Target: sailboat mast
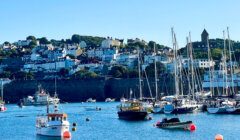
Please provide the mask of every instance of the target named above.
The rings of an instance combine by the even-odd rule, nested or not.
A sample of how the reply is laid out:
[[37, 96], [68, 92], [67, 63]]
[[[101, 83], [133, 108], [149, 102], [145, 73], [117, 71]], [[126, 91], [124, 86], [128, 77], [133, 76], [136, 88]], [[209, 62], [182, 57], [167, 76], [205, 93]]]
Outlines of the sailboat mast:
[[178, 84], [178, 79], [177, 64], [177, 53], [176, 42], [176, 38], [173, 28], [171, 29], [172, 35], [172, 41], [173, 45], [174, 57], [174, 71], [175, 85], [175, 94], [178, 98], [179, 94], [179, 90], [178, 86], [179, 82]]
[[140, 100], [142, 100], [142, 91], [141, 78], [141, 70], [140, 66], [141, 68], [140, 59], [140, 51], [138, 47], [138, 66], [139, 80], [139, 88], [140, 96]]
[[55, 89], [54, 93], [54, 97], [57, 97], [57, 72], [56, 59], [55, 62], [55, 82], [54, 80], [55, 84], [54, 82], [55, 86], [54, 84]]
[[224, 66], [223, 67], [224, 71], [225, 83], [225, 90], [222, 90], [225, 92], [222, 94], [226, 93], [224, 94], [228, 95], [228, 83], [227, 85], [228, 81], [227, 67], [226, 58], [227, 60], [226, 55], [226, 42], [225, 35], [225, 31], [223, 31], [223, 35], [224, 47], [223, 62]]
[[155, 95], [156, 100], [158, 100], [158, 85], [157, 72], [157, 68], [156, 63], [157, 59], [156, 61], [157, 57], [156, 59], [157, 54], [156, 51], [156, 46], [154, 42], [154, 61], [155, 75], [155, 90], [156, 94], [155, 92], [156, 97]]
[[228, 41], [229, 54], [230, 64], [230, 69], [231, 83], [230, 85], [232, 90], [232, 94], [235, 94], [234, 86], [233, 77], [233, 67], [232, 60], [231, 47], [231, 43], [229, 31], [229, 27], [227, 27]]
[[211, 94], [211, 96], [213, 96], [212, 83], [212, 76], [211, 67], [211, 63], [210, 50], [209, 42], [209, 38], [207, 38], [207, 44], [208, 52], [208, 56], [209, 70], [209, 86]]
[[[190, 77], [190, 59], [188, 59], [188, 67], [187, 71], [188, 75], [187, 73], [188, 85], [188, 96], [189, 96], [191, 92], [191, 88]], [[190, 55], [189, 50], [189, 39], [187, 36], [186, 40], [187, 44], [187, 58], [190, 58], [190, 56], [189, 53]]]
[[191, 38], [191, 34], [189, 31], [189, 40], [190, 42], [189, 46], [190, 56], [191, 70], [191, 79], [192, 87], [191, 85], [192, 90], [191, 88], [191, 93], [193, 97], [193, 101], [195, 98], [194, 96], [195, 92], [194, 94], [195, 90], [195, 83], [194, 78], [195, 80], [194, 73], [193, 62], [193, 58], [192, 43]]

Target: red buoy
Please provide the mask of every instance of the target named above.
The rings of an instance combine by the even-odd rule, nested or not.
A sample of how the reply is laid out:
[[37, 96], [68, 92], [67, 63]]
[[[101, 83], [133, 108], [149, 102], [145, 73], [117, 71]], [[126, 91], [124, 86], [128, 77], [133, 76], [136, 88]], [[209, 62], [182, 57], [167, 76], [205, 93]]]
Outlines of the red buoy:
[[63, 134], [63, 138], [71, 138], [71, 133], [69, 131], [65, 131]]
[[196, 126], [194, 124], [190, 124], [189, 129], [191, 131], [195, 131], [196, 130]]
[[215, 140], [223, 140], [223, 136], [219, 134], [218, 133], [215, 137]]

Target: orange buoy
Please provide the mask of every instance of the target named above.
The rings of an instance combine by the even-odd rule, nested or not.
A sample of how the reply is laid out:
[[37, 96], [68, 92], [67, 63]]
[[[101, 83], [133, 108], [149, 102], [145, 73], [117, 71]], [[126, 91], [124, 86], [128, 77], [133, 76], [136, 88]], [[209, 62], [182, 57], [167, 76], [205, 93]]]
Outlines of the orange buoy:
[[223, 140], [223, 136], [221, 134], [217, 134], [215, 137], [215, 140]]
[[63, 134], [63, 138], [71, 138], [71, 133], [69, 131], [65, 131]]
[[196, 126], [193, 124], [191, 124], [189, 128], [190, 131], [195, 131], [196, 130]]

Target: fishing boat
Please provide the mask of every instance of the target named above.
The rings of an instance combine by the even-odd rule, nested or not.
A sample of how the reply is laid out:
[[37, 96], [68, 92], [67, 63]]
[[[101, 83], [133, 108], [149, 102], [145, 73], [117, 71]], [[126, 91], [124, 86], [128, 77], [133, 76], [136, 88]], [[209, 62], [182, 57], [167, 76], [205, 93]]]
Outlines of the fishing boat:
[[169, 119], [165, 118], [160, 122], [160, 121], [155, 124], [157, 125], [154, 125], [158, 128], [169, 129], [178, 129], [189, 130], [193, 131], [197, 128], [196, 127], [192, 122], [192, 121], [181, 122], [179, 119], [180, 118], [172, 118], [168, 120]]
[[43, 89], [41, 85], [38, 85], [38, 89], [35, 93], [33, 97], [32, 96], [28, 96], [28, 97], [23, 99], [22, 102], [23, 106], [33, 106], [31, 105], [36, 106], [47, 105], [47, 103], [52, 104], [56, 102], [59, 102], [60, 100], [61, 99], [57, 98], [57, 96], [52, 97], [48, 94], [46, 90]]
[[47, 114], [43, 115], [37, 116], [36, 123], [36, 131], [37, 135], [49, 136], [58, 137], [70, 137], [71, 134], [69, 130], [70, 126], [70, 124], [67, 118], [67, 114], [65, 113], [59, 112], [58, 108], [58, 104], [56, 103], [54, 103], [54, 110], [53, 112], [49, 112], [49, 105], [47, 105]]
[[86, 102], [95, 103], [96, 101], [96, 99], [90, 98], [86, 100]]
[[121, 103], [118, 109], [119, 109], [118, 112], [119, 119], [130, 120], [143, 120], [147, 117], [148, 113], [147, 112], [144, 108], [142, 102], [141, 102], [137, 100], [132, 100], [125, 102]]
[[4, 112], [8, 109], [5, 107], [5, 103], [3, 99], [3, 79], [1, 79], [1, 92], [0, 105], [0, 112]]
[[115, 100], [116, 99], [107, 98], [106, 97], [105, 102], [114, 102]]

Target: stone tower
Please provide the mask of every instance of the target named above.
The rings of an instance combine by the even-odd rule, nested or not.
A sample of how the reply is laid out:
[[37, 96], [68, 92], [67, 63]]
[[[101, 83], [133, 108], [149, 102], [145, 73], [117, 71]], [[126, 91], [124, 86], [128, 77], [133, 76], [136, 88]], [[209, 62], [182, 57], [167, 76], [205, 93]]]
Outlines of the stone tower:
[[201, 41], [202, 43], [207, 44], [207, 41], [209, 37], [208, 31], [207, 33], [206, 29], [204, 29], [201, 35]]

